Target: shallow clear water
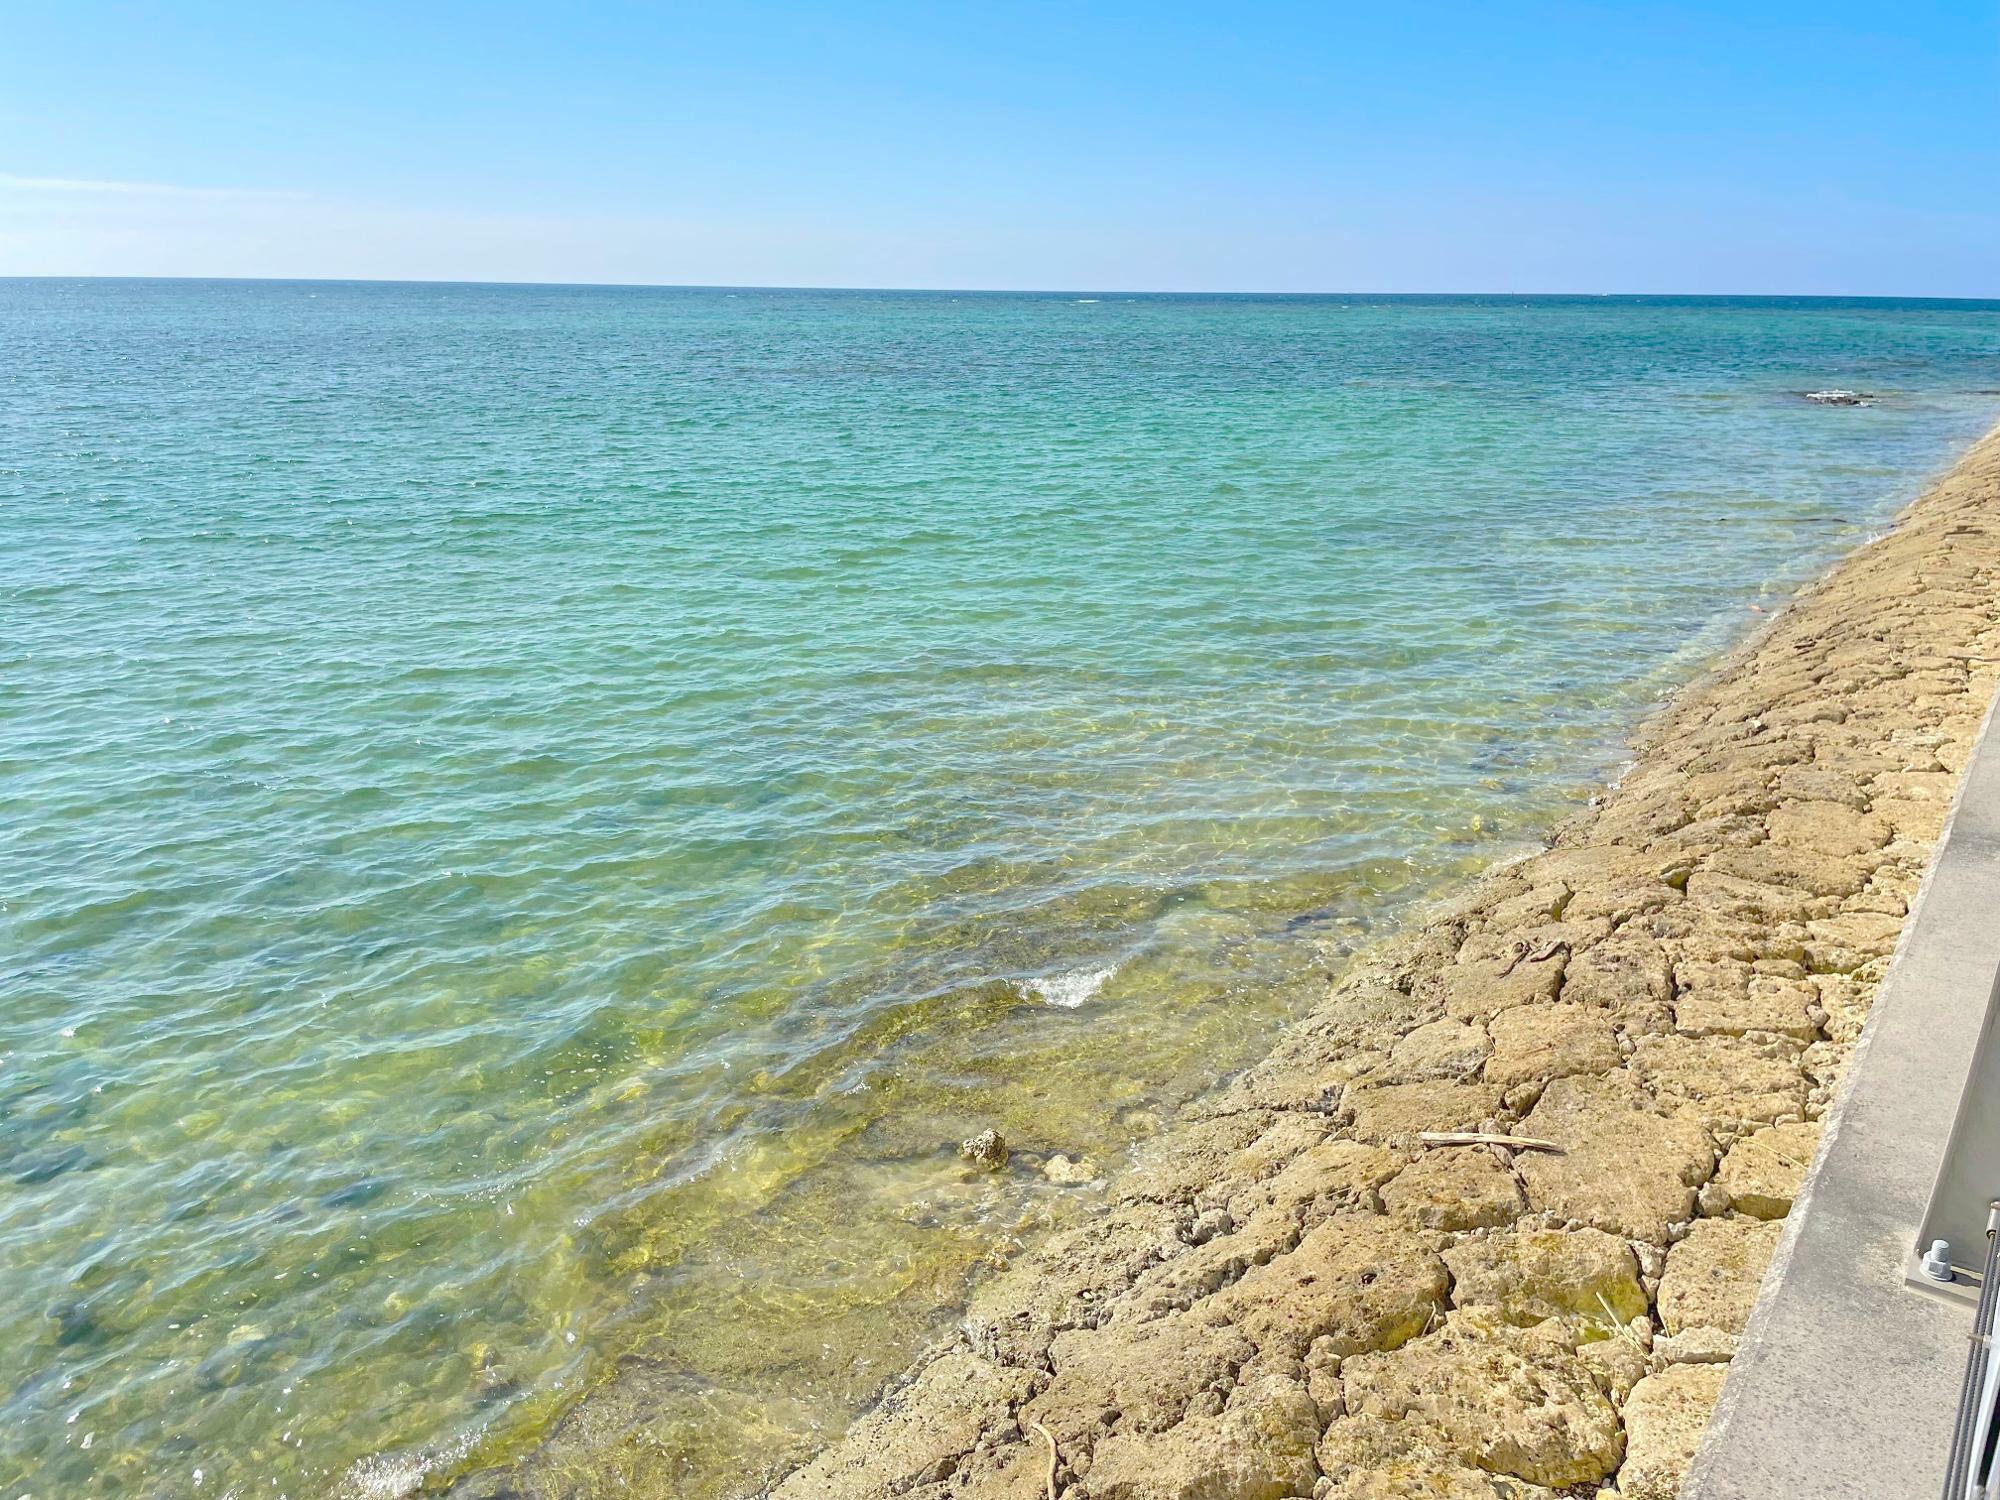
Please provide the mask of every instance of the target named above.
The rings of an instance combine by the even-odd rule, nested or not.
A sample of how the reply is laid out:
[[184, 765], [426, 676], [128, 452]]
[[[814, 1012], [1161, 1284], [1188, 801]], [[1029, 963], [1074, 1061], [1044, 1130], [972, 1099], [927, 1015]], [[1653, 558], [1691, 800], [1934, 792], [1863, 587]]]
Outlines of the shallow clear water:
[[[291, 284], [0, 282], [0, 1477], [8, 1495], [375, 1495], [524, 1452], [588, 1389], [563, 1460], [707, 1495], [793, 1450], [891, 1371], [1005, 1236], [1089, 1199], [1040, 1176], [1049, 1152], [1110, 1164], [1178, 1097], [1253, 1055], [1349, 948], [1439, 881], [1517, 849], [1610, 767], [1633, 715], [1915, 493], [2000, 407], [2000, 304], [961, 296]], [[973, 1177], [952, 1143], [995, 1123], [1017, 1148], [1009, 1173]], [[1876, 391], [1875, 406], [1823, 409], [1798, 394], [1825, 385]]]

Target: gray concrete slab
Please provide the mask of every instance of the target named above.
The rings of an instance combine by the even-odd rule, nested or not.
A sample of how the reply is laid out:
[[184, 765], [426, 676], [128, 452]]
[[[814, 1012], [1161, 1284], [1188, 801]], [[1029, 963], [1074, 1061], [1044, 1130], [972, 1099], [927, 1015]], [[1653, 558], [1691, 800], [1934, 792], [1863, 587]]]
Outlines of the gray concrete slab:
[[1683, 1494], [1685, 1500], [1899, 1500], [1940, 1494], [1967, 1353], [1972, 1310], [1966, 1301], [1923, 1294], [1906, 1285], [1906, 1269], [1974, 1059], [1990, 1026], [2000, 961], [2000, 750], [1988, 714], [1946, 830], [1862, 1037], [1842, 1092], [1826, 1117], [1821, 1145], [1788, 1222]]

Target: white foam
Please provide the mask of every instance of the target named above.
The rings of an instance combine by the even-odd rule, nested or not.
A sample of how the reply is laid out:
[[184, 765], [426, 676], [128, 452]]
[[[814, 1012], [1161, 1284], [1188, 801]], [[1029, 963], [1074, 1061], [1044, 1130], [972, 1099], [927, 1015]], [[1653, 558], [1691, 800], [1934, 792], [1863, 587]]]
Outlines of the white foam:
[[426, 1478], [437, 1467], [462, 1461], [472, 1448], [479, 1434], [473, 1431], [441, 1447], [413, 1452], [376, 1454], [357, 1462], [347, 1470], [341, 1492], [345, 1500], [404, 1500], [415, 1494]]
[[1025, 986], [1028, 991], [1048, 1004], [1064, 1008], [1078, 1008], [1097, 995], [1104, 985], [1118, 970], [1113, 966], [1092, 970], [1079, 969], [1042, 977], [1028, 981]]

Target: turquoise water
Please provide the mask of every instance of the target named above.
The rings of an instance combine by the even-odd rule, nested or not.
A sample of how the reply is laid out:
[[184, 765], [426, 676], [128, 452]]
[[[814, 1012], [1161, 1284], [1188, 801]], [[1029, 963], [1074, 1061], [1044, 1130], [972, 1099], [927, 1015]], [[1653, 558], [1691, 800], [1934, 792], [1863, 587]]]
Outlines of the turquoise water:
[[[842, 1418], [948, 1311], [980, 1259], [1095, 1193], [1041, 1175], [1056, 1151], [1109, 1168], [1180, 1096], [1254, 1055], [1346, 952], [1439, 882], [1516, 850], [1611, 767], [1632, 717], [1913, 494], [2000, 411], [2000, 304], [977, 296], [366, 285], [0, 281], [0, 1461], [6, 1496], [385, 1496], [527, 1453], [578, 1401], [617, 1420], [558, 1426], [571, 1461], [676, 1494], [720, 1495]], [[994, 1123], [1017, 1148], [1007, 1173], [975, 1177], [953, 1143]], [[1831, 385], [1877, 393], [1867, 408], [1816, 407], [1799, 393]]]

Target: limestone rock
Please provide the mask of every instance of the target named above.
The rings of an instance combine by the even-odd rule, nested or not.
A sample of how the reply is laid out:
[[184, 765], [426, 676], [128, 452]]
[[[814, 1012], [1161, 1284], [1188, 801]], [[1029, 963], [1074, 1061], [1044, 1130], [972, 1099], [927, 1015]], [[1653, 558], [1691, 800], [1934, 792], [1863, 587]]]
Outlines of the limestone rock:
[[1852, 973], [1874, 959], [1887, 957], [1893, 952], [1904, 924], [1903, 918], [1885, 913], [1854, 911], [1827, 916], [1808, 922], [1807, 963], [1817, 973]]
[[1562, 986], [1567, 949], [1535, 944], [1533, 937], [1503, 939], [1484, 937], [1469, 942], [1458, 963], [1442, 972], [1442, 993], [1446, 1014], [1463, 1021], [1482, 1022], [1512, 1006], [1554, 999]]
[[[1663, 856], [1645, 849], [1603, 842], [1585, 843], [1562, 843], [1524, 862], [1519, 868], [1532, 872], [1536, 884], [1564, 884], [1572, 890], [1572, 898], [1564, 907], [1564, 917], [1575, 918], [1575, 904], [1590, 888], [1627, 880], [1656, 880], [1672, 884], [1685, 876], [1687, 865], [1676, 856]], [[1633, 790], [1648, 772], [1639, 768], [1625, 787]]]
[[1769, 816], [1767, 823], [1773, 842], [1832, 856], [1856, 856], [1870, 853], [1889, 843], [1895, 832], [1888, 820], [1855, 810], [1852, 806], [1829, 801], [1806, 801], [1778, 809]]
[[[1222, 1181], [1214, 1186], [1223, 1186], [1225, 1195], [1236, 1179], [1262, 1181], [1281, 1171], [1300, 1155], [1323, 1142], [1331, 1132], [1331, 1122], [1325, 1115], [1289, 1112], [1279, 1114], [1249, 1143], [1232, 1154], [1223, 1165]], [[1205, 1189], [1197, 1194], [1197, 1199], [1217, 1197], [1217, 1193]]]
[[1650, 1354], [1636, 1329], [1650, 1326], [1642, 1317], [1622, 1329], [1610, 1329], [1602, 1325], [1588, 1324], [1580, 1327], [1576, 1353], [1577, 1359], [1615, 1406], [1621, 1406], [1633, 1387], [1652, 1370]]
[[1606, 918], [1620, 925], [1683, 901], [1683, 890], [1663, 879], [1648, 877], [1610, 878], [1590, 885], [1577, 892], [1564, 912], [1567, 919]]
[[1326, 1140], [1297, 1156], [1275, 1175], [1257, 1182], [1237, 1185], [1227, 1200], [1227, 1210], [1233, 1221], [1247, 1223], [1264, 1213], [1283, 1214], [1304, 1231], [1338, 1213], [1379, 1211], [1377, 1189], [1397, 1174], [1402, 1162], [1390, 1151], [1348, 1140]]
[[1661, 1366], [1698, 1363], [1723, 1364], [1732, 1359], [1738, 1350], [1739, 1335], [1714, 1328], [1698, 1327], [1679, 1334], [1661, 1336], [1655, 1339], [1652, 1350], [1655, 1361]]
[[1948, 805], [1956, 792], [1958, 777], [1954, 774], [1942, 771], [1878, 773], [1872, 785], [1877, 797], [1934, 803], [1941, 808]]
[[1874, 985], [1848, 974], [1813, 974], [1812, 985], [1820, 997], [1820, 1008], [1826, 1017], [1820, 1024], [1829, 1040], [1850, 1046], [1859, 1040], [1870, 1009], [1874, 1004]]
[[1497, 932], [1559, 919], [1571, 895], [1568, 887], [1559, 883], [1534, 887], [1520, 894], [1501, 900], [1488, 909], [1485, 915], [1488, 926]]
[[1042, 1420], [1067, 1452], [1085, 1447], [1113, 1425], [1126, 1434], [1157, 1434], [1178, 1425], [1193, 1409], [1221, 1410], [1240, 1373], [1257, 1352], [1255, 1342], [1243, 1333], [1183, 1314], [1146, 1323], [1118, 1323], [1059, 1334], [1051, 1346], [1054, 1379], [1025, 1409], [1024, 1420]]
[[1744, 1218], [1704, 1219], [1692, 1224], [1686, 1237], [1670, 1249], [1657, 1300], [1662, 1323], [1669, 1334], [1678, 1335], [1692, 1328], [1712, 1328], [1736, 1335], [1741, 1332], [1755, 1302], [1761, 1281], [1781, 1231], [1781, 1223]]
[[1457, 1308], [1479, 1308], [1512, 1323], [1527, 1324], [1551, 1317], [1573, 1316], [1621, 1325], [1648, 1312], [1649, 1300], [1640, 1284], [1638, 1263], [1626, 1243], [1617, 1236], [1592, 1229], [1573, 1230], [1528, 1229], [1468, 1239], [1442, 1253], [1454, 1281], [1452, 1300]]
[[1382, 1189], [1382, 1197], [1391, 1215], [1433, 1230], [1462, 1231], [1511, 1224], [1526, 1211], [1526, 1200], [1512, 1170], [1502, 1166], [1488, 1147], [1431, 1149], [1420, 1156]]
[[1626, 1457], [1618, 1477], [1619, 1500], [1676, 1500], [1725, 1379], [1726, 1366], [1714, 1364], [1677, 1364], [1638, 1383], [1625, 1403]]
[[1888, 823], [1897, 838], [1917, 840], [1927, 844], [1934, 842], [1941, 834], [1950, 803], [1943, 800], [1915, 800], [1896, 797], [1878, 797], [1871, 806], [1871, 811]]
[[1731, 767], [1690, 776], [1687, 784], [1688, 794], [1704, 817], [1766, 814], [1777, 805], [1778, 795], [1772, 785], [1772, 777], [1768, 769], [1760, 767], [1744, 768]]
[[1662, 1103], [1692, 1113], [1712, 1130], [1725, 1126], [1771, 1123], [1784, 1116], [1802, 1116], [1807, 1083], [1798, 1063], [1799, 1043], [1775, 1038], [1648, 1036], [1637, 1041], [1631, 1065]]
[[857, 1423], [846, 1440], [825, 1452], [778, 1487], [773, 1500], [865, 1500], [943, 1479], [974, 1446], [984, 1430], [1006, 1414], [1009, 1405], [1029, 1395], [1031, 1377], [1026, 1371], [1006, 1368], [968, 1354], [948, 1354], [929, 1363], [908, 1387], [893, 1395]]
[[1564, 1148], [1562, 1154], [1524, 1152], [1515, 1161], [1531, 1206], [1626, 1238], [1664, 1241], [1667, 1224], [1691, 1217], [1697, 1187], [1710, 1176], [1714, 1161], [1714, 1145], [1705, 1129], [1686, 1117], [1664, 1115], [1638, 1085], [1620, 1074], [1602, 1078], [1567, 1077], [1552, 1082], [1521, 1127], [1524, 1134], [1549, 1139]]
[[951, 1476], [934, 1487], [903, 1492], [913, 1500], [940, 1500], [947, 1494], [951, 1500], [1046, 1500], [1047, 1444], [1033, 1433], [1013, 1433], [1004, 1422], [996, 1433], [990, 1434], [987, 1447], [973, 1449]]
[[1751, 847], [1725, 849], [1707, 857], [1705, 870], [1723, 876], [1825, 898], [1849, 897], [1863, 888], [1871, 867], [1862, 861], [1772, 844], [1762, 844]]
[[1343, 1101], [1354, 1117], [1353, 1132], [1356, 1140], [1376, 1144], [1407, 1139], [1423, 1131], [1473, 1130], [1501, 1108], [1503, 1090], [1494, 1085], [1430, 1082], [1373, 1086], [1357, 1086], [1349, 1090]]
[[1622, 930], [1609, 939], [1573, 956], [1566, 968], [1562, 996], [1565, 1003], [1586, 1005], [1616, 1012], [1663, 1012], [1671, 991], [1671, 968], [1665, 948], [1657, 941], [1639, 933]]
[[1256, 1144], [1281, 1117], [1273, 1110], [1252, 1110], [1246, 1112], [1193, 1119], [1182, 1122], [1147, 1144], [1119, 1186], [1119, 1199], [1167, 1204], [1192, 1202], [1198, 1192], [1220, 1181], [1250, 1176], [1244, 1161], [1258, 1159]]
[[[1724, 815], [1703, 817], [1688, 822], [1658, 840], [1652, 847], [1659, 852], [1674, 851], [1691, 864], [1720, 850], [1750, 847], [1764, 840], [1765, 834], [1760, 820], [1749, 816]], [[1684, 892], [1692, 898], [1694, 891], [1691, 878], [1682, 884]]]
[[1711, 870], [1701, 870], [1691, 876], [1687, 888], [1687, 902], [1708, 919], [1736, 920], [1759, 925], [1805, 921], [1832, 910], [1832, 901], [1778, 885], [1754, 881]]
[[[1543, 1329], [1521, 1329], [1454, 1311], [1442, 1331], [1392, 1353], [1360, 1355], [1343, 1363], [1342, 1382], [1350, 1417], [1394, 1426], [1415, 1446], [1434, 1449], [1466, 1466], [1553, 1488], [1599, 1481], [1616, 1469], [1624, 1449], [1618, 1415], [1568, 1341]], [[1340, 1440], [1330, 1428], [1331, 1451], [1322, 1455], [1322, 1466], [1339, 1452]]]
[[1681, 991], [1673, 1002], [1676, 1028], [1688, 1036], [1739, 1036], [1752, 1032], [1778, 1033], [1804, 1042], [1812, 1040], [1817, 1030], [1810, 1013], [1819, 1000], [1816, 988], [1804, 978], [1785, 978], [1754, 971], [1750, 965], [1738, 962], [1685, 963], [1680, 970]]
[[1148, 1268], [1183, 1253], [1174, 1212], [1157, 1204], [1118, 1205], [1076, 1229], [1057, 1235], [1037, 1253], [973, 1289], [964, 1324], [975, 1349], [993, 1359], [1028, 1367], [1041, 1367], [1056, 1333], [1098, 1322], [1112, 1299], [1127, 1290]]
[[1490, 1047], [1483, 1029], [1458, 1020], [1446, 1018], [1418, 1027], [1395, 1043], [1386, 1067], [1380, 1071], [1377, 1082], [1393, 1083], [1466, 1079], [1478, 1070]]
[[1557, 1491], [1458, 1465], [1446, 1459], [1425, 1460], [1411, 1457], [1406, 1451], [1386, 1456], [1379, 1465], [1349, 1467], [1330, 1477], [1314, 1493], [1316, 1500], [1558, 1500]]
[[1146, 1271], [1112, 1311], [1110, 1321], [1147, 1321], [1162, 1314], [1185, 1309], [1240, 1279], [1243, 1274], [1294, 1248], [1300, 1238], [1296, 1222], [1289, 1214], [1262, 1210], [1239, 1223], [1232, 1233], [1210, 1237], [1206, 1242]]
[[1075, 1186], [1088, 1184], [1098, 1179], [1098, 1170], [1094, 1163], [1080, 1159], [1074, 1160], [1064, 1154], [1058, 1153], [1049, 1158], [1042, 1168], [1044, 1177], [1053, 1184], [1065, 1186]]
[[1009, 1158], [1009, 1149], [1003, 1136], [996, 1130], [988, 1129], [962, 1142], [959, 1148], [960, 1156], [976, 1165], [989, 1169], [996, 1169], [1004, 1166]]
[[1565, 1003], [1522, 1005], [1497, 1014], [1490, 1024], [1492, 1050], [1483, 1074], [1485, 1081], [1503, 1086], [1582, 1073], [1604, 1073], [1620, 1065], [1621, 1056], [1612, 1024], [1595, 1008]]
[[1441, 897], [1421, 909], [1421, 919], [1433, 925], [1467, 920], [1489, 911], [1502, 903], [1527, 893], [1532, 886], [1515, 872], [1516, 867], [1499, 874], [1490, 874], [1476, 879], [1461, 889]]
[[1818, 765], [1791, 765], [1781, 770], [1777, 777], [1777, 789], [1784, 797], [1801, 801], [1835, 803], [1857, 810], [1867, 805], [1867, 794], [1862, 790], [1859, 780], [1850, 772]]
[[1724, 1156], [1717, 1176], [1738, 1211], [1760, 1219], [1782, 1219], [1788, 1212], [1817, 1146], [1820, 1128], [1816, 1123], [1800, 1122], [1770, 1127], [1739, 1140]]
[[1319, 1472], [1313, 1454], [1321, 1426], [1317, 1408], [1300, 1385], [1268, 1376], [1238, 1385], [1221, 1413], [1193, 1415], [1162, 1435], [1117, 1433], [1096, 1443], [1084, 1487], [1092, 1500], [1276, 1500], [1310, 1494]]
[[1196, 1309], [1194, 1314], [1249, 1338], [1262, 1353], [1300, 1361], [1316, 1339], [1329, 1338], [1325, 1351], [1337, 1355], [1394, 1348], [1421, 1332], [1443, 1308], [1449, 1284], [1445, 1267], [1413, 1234], [1382, 1221], [1332, 1219], [1305, 1235], [1296, 1249], [1250, 1271]]
[[1233, 1232], [1236, 1226], [1234, 1216], [1225, 1209], [1211, 1208], [1197, 1215], [1188, 1229], [1185, 1236], [1189, 1244], [1196, 1246], [1205, 1244], [1218, 1237]]

